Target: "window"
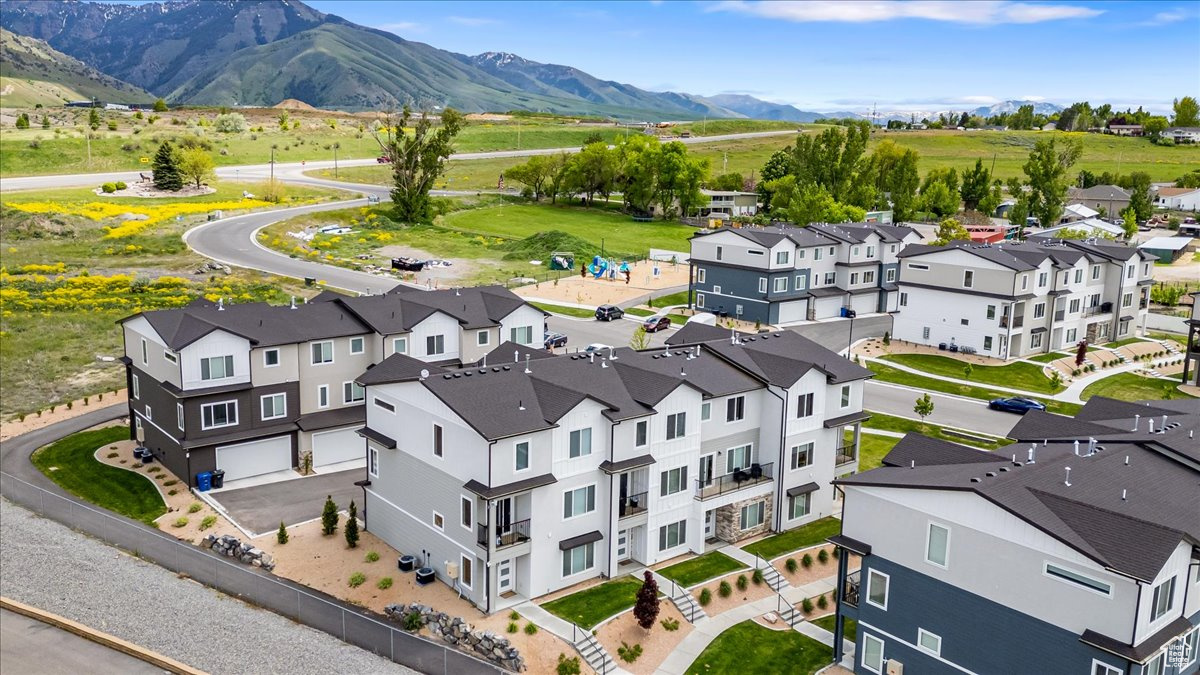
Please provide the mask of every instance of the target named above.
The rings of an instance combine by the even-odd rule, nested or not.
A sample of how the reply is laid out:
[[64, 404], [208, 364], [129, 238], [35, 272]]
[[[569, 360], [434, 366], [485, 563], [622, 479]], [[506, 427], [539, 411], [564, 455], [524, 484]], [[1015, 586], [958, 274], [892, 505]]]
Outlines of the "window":
[[514, 327], [510, 329], [510, 340], [516, 343], [525, 345], [533, 343], [533, 330], [532, 326], [521, 326], [519, 327]]
[[676, 494], [686, 489], [687, 485], [687, 467], [683, 466], [667, 470], [660, 473], [660, 496], [666, 496]]
[[907, 268], [914, 270], [928, 270], [929, 266], [926, 264], [912, 263], [908, 263]]
[[886, 574], [874, 569], [870, 569], [868, 573], [867, 590], [867, 602], [881, 609], [886, 610], [887, 606], [890, 577]]
[[806, 278], [802, 275], [795, 275], [794, 287], [796, 291], [803, 290], [806, 288]]
[[147, 421], [152, 421], [152, 409], [150, 405], [146, 403], [144, 411], [144, 415]]
[[473, 509], [474, 503], [471, 498], [464, 496], [460, 496], [460, 522], [463, 527], [469, 530], [473, 530]]
[[875, 271], [864, 271], [863, 274], [862, 280], [864, 284], [870, 284], [875, 282]]
[[522, 441], [515, 444], [514, 449], [514, 471], [522, 471], [528, 469], [530, 464], [530, 445], [529, 441]]
[[1076, 269], [1074, 276], [1074, 283], [1078, 284], [1082, 282], [1083, 269]]
[[148, 345], [146, 339], [142, 338], [140, 342], [142, 364], [148, 364]]
[[706, 283], [706, 270], [703, 268], [697, 268], [697, 283], [702, 283], [700, 284]]
[[896, 278], [896, 268], [890, 268], [885, 271], [885, 281], [889, 283], [895, 282]]
[[459, 579], [462, 585], [468, 589], [472, 588], [473, 582], [473, 558], [460, 554], [460, 571]]
[[234, 375], [233, 355], [226, 355], [201, 359], [200, 363], [201, 367], [201, 380], [214, 380], [228, 378]]
[[590, 569], [594, 566], [594, 543], [588, 543], [562, 552], [563, 560], [563, 567], [562, 571], [563, 577], [566, 577], [580, 573]]
[[789, 255], [789, 251], [785, 250], [776, 252], [776, 264], [788, 264], [790, 256]]
[[823, 250], [819, 248], [814, 249], [814, 261], [818, 261], [822, 259]]
[[906, 292], [901, 292], [899, 298], [899, 306], [907, 306], [908, 302], [908, 296]]
[[799, 418], [808, 417], [814, 414], [814, 393], [807, 393], [798, 395], [797, 400], [797, 417]]
[[745, 396], [738, 396], [727, 399], [727, 413], [726, 418], [727, 422], [732, 422], [744, 420]]
[[311, 362], [314, 366], [333, 362], [333, 341], [325, 341], [323, 342], [316, 342], [311, 344]]
[[847, 384], [841, 387], [840, 396], [840, 407], [845, 408], [849, 407], [851, 403], [851, 386]]
[[748, 444], [731, 448], [726, 451], [726, 465], [727, 473], [731, 473], [749, 467], [751, 463], [751, 455], [752, 445]]
[[1092, 675], [1124, 675], [1122, 670], [1105, 663], [1097, 660], [1093, 660], [1093, 664]]
[[804, 259], [806, 255], [806, 253], [804, 249], [797, 249], [797, 258], [800, 259]]
[[134, 398], [140, 398], [140, 381], [138, 375], [134, 374], [132, 377], [132, 391]]
[[875, 257], [875, 247], [868, 244], [867, 249], [866, 257], [871, 258]]
[[697, 308], [705, 308], [705, 298], [703, 293], [696, 293], [696, 304]]
[[702, 403], [700, 417], [701, 421], [708, 421], [711, 417], [711, 403], [709, 402]]
[[439, 530], [444, 530], [444, 520], [443, 516], [439, 513], [435, 511], [432, 515], [433, 526]]
[[1197, 651], [1200, 650], [1200, 628], [1195, 628], [1183, 639], [1184, 649], [1185, 667], [1195, 663], [1200, 656]]
[[1036, 303], [1034, 306], [1034, 319], [1039, 319], [1045, 317], [1045, 302], [1041, 303]]
[[489, 333], [485, 330], [481, 330], [476, 333], [477, 341], [477, 346], [487, 346], [490, 341], [490, 337]]
[[346, 404], [365, 401], [365, 392], [364, 387], [354, 381], [343, 383], [343, 399]]
[[641, 420], [636, 423], [635, 430], [635, 447], [645, 447], [648, 443], [648, 420]]
[[362, 337], [352, 337], [350, 340], [350, 354], [363, 354], [365, 350], [365, 339]]
[[973, 277], [974, 273], [973, 270], [965, 270], [963, 278], [963, 287], [968, 288], [973, 287]]
[[1029, 279], [1027, 275], [1021, 275], [1020, 280], [1021, 278], [1021, 289], [1025, 291], [1028, 287]]
[[206, 430], [216, 428], [236, 425], [238, 421], [237, 401], [222, 402], [202, 405], [202, 429]]
[[988, 304], [986, 308], [986, 312], [985, 317], [988, 320], [994, 320], [996, 316], [996, 306]]
[[177, 402], [177, 425], [180, 431], [183, 431], [185, 428], [185, 417], [184, 408], [183, 404]]
[[852, 247], [852, 256], [856, 257], [858, 256], [860, 251], [860, 247], [859, 246], [856, 246]]
[[595, 484], [563, 492], [563, 518], [568, 519], [589, 513], [595, 510]]
[[440, 355], [445, 353], [444, 336], [442, 335], [426, 336], [426, 351], [427, 355]]
[[1122, 298], [1122, 307], [1128, 307], [1132, 305], [1133, 295], [1132, 293], [1125, 293]]
[[286, 416], [286, 393], [280, 393], [262, 396], [260, 400], [261, 419], [265, 421], [280, 418]]
[[835, 247], [831, 246], [829, 247], [828, 248], [828, 255], [833, 256], [835, 253]]
[[850, 285], [857, 285], [859, 281], [859, 273], [853, 272], [850, 276]]
[[1175, 585], [1176, 578], [1173, 577], [1160, 584], [1154, 589], [1151, 609], [1151, 623], [1163, 617], [1172, 609], [1173, 605]]
[[920, 649], [936, 656], [940, 656], [941, 637], [935, 634], [929, 632], [924, 629], [918, 629], [918, 646]]
[[659, 527], [659, 551], [667, 550], [686, 543], [686, 519]]
[[992, 336], [984, 336], [983, 341], [983, 351], [991, 351], [993, 346], [993, 340]]
[[1099, 277], [1100, 273], [1100, 269], [1101, 269], [1099, 265], [1093, 265], [1092, 268], [1091, 279], [1096, 281]]
[[319, 385], [317, 391], [317, 404], [319, 408], [324, 408], [329, 406], [329, 389], [328, 385]]
[[1074, 344], [1076, 341], [1077, 329], [1073, 328], [1066, 332], [1065, 344]]
[[683, 437], [686, 431], [686, 413], [680, 413], [672, 414], [667, 416], [667, 430], [666, 439], [671, 440]]
[[374, 397], [373, 402], [375, 406], [391, 413], [395, 413], [395, 406], [388, 402], [384, 401], [377, 397]]
[[1142, 672], [1143, 675], [1164, 675], [1164, 669], [1165, 653], [1160, 653], [1144, 665]]
[[827, 272], [824, 277], [824, 285], [834, 285], [836, 282], [836, 272]]
[[758, 290], [761, 293], [767, 293], [767, 279], [764, 277], [759, 277]]
[[178, 364], [178, 358], [176, 354], [168, 350], [164, 350], [163, 355], [165, 360], [171, 363]]
[[810, 513], [811, 493], [805, 493], [789, 497], [789, 515], [790, 519], [796, 519], [804, 517]]
[[407, 338], [403, 337], [393, 339], [393, 353], [407, 354]]
[[280, 363], [280, 351], [277, 349], [268, 349], [263, 352], [263, 363], [264, 367], [277, 367]]
[[1048, 278], [1046, 272], [1040, 272], [1038, 275], [1038, 280], [1037, 284], [1039, 288], [1047, 285]]
[[1081, 301], [1078, 297], [1074, 299], [1070, 300], [1069, 309], [1069, 313], [1077, 313], [1080, 311]]
[[775, 293], [785, 293], [788, 289], [788, 277], [784, 276], [774, 278], [773, 285], [773, 289]]
[[378, 449], [372, 446], [368, 445], [368, 471], [370, 476], [377, 478], [379, 477], [378, 460]]
[[715, 258], [719, 261], [723, 259], [723, 247], [717, 245], [715, 253]]
[[948, 567], [948, 553], [950, 537], [950, 532], [948, 528], [931, 522], [928, 528], [925, 561], [943, 568]]
[[790, 447], [790, 466], [791, 470], [795, 470], [806, 467], [811, 465], [814, 443], [810, 442]]
[[743, 506], [740, 511], [740, 516], [739, 525], [741, 530], [744, 530], [759, 526], [764, 522], [765, 510], [765, 501], [759, 501], [748, 505]]
[[1031, 333], [1030, 348], [1035, 349], [1041, 348], [1043, 341], [1043, 335], [1045, 334], [1038, 332], [1040, 333]]
[[960, 325], [966, 326], [969, 325], [969, 319], [963, 318], [961, 319], [960, 320]]
[[570, 431], [570, 439], [569, 458], [575, 458], [590, 455], [592, 450], [591, 444], [592, 428], [587, 428]]
[[1126, 268], [1126, 279], [1133, 279], [1136, 267], [1137, 266], [1131, 265]]
[[433, 455], [437, 457], [444, 457], [443, 439], [444, 433], [442, 426], [434, 424], [432, 428], [433, 429], [432, 440], [432, 446]]
[[1046, 563], [1044, 570], [1045, 574], [1056, 579], [1080, 586], [1105, 595], [1111, 595], [1111, 586], [1106, 583], [1052, 563]]

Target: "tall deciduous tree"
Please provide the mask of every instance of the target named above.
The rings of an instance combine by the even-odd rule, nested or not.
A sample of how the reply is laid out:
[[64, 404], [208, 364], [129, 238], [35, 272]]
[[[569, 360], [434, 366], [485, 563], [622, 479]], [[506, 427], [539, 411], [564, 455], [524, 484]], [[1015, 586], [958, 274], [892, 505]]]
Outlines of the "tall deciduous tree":
[[533, 191], [535, 202], [545, 195], [548, 183], [558, 167], [558, 157], [554, 156], [541, 155], [530, 158], [528, 162], [513, 167], [504, 171], [504, 177], [522, 183], [529, 187]]
[[1200, 126], [1200, 105], [1194, 97], [1190, 96], [1174, 99], [1173, 108], [1174, 115], [1172, 121], [1173, 126], [1182, 127], [1193, 127]]
[[895, 220], [902, 221], [911, 219], [915, 213], [917, 192], [920, 182], [918, 168], [919, 154], [910, 148], [903, 148], [888, 138], [878, 145], [867, 160], [863, 172], [863, 181], [869, 184], [874, 190], [875, 202], [871, 205], [877, 208], [891, 207]]
[[445, 108], [440, 115], [440, 126], [435, 126], [426, 112], [414, 121], [412, 111], [406, 105], [396, 125], [389, 114], [386, 120], [386, 140], [380, 141], [385, 153], [391, 160], [394, 185], [391, 194], [397, 219], [402, 222], [413, 223], [429, 222], [432, 217], [431, 202], [429, 194], [437, 178], [444, 174], [446, 161], [452, 151], [452, 142], [465, 123], [463, 116], [452, 108]]
[[1038, 139], [1023, 168], [1028, 184], [1029, 210], [1044, 228], [1057, 224], [1064, 208], [1063, 204], [1069, 184], [1068, 172], [1082, 154], [1082, 142], [1077, 139]]
[[169, 142], [164, 141], [159, 147], [152, 161], [153, 177], [155, 189], [166, 191], [179, 191], [183, 185], [183, 178], [180, 171], [178, 153]]
[[178, 166], [180, 177], [185, 180], [194, 183], [196, 187], [200, 188], [205, 180], [215, 179], [214, 162], [210, 154], [199, 147], [185, 149], [179, 152]]
[[1133, 210], [1135, 217], [1137, 221], [1147, 221], [1153, 214], [1153, 205], [1150, 193], [1151, 181], [1149, 174], [1142, 172], [1135, 172], [1130, 174], [1129, 179], [1131, 194], [1129, 208]]
[[944, 245], [956, 240], [970, 240], [970, 234], [962, 224], [957, 220], [953, 218], [946, 218], [940, 222], [936, 234], [936, 238], [932, 243], [935, 245]]
[[644, 629], [648, 630], [653, 627], [659, 613], [658, 586], [651, 571], [645, 571], [644, 576], [644, 581], [636, 596], [636, 600], [633, 612], [638, 624]]
[[990, 171], [984, 167], [981, 159], [977, 159], [974, 168], [965, 171], [962, 177], [961, 195], [965, 209], [974, 210], [979, 208], [979, 204], [988, 196], [991, 186], [991, 178]]

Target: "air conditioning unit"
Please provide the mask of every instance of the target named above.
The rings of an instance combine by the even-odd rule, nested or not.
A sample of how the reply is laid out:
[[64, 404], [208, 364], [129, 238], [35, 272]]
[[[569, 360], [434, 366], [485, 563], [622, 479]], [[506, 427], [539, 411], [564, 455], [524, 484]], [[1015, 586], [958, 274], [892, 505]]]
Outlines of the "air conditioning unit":
[[886, 667], [885, 669], [886, 675], [903, 675], [904, 668], [902, 663], [894, 659], [890, 659], [886, 661]]

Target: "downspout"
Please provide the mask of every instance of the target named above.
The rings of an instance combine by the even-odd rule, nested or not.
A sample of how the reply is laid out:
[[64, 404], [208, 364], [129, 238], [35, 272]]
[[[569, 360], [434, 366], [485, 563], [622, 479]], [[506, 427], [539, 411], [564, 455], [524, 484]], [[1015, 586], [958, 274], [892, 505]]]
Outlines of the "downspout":
[[[1136, 640], [1138, 617], [1140, 610], [1140, 605], [1144, 584], [1139, 581], [1137, 585], [1138, 589], [1137, 597], [1135, 607], [1135, 612], [1131, 637], [1129, 644], [1132, 645], [1136, 644]], [[1186, 593], [1185, 595], [1185, 602], [1186, 600]]]
[[[487, 515], [485, 527], [485, 532], [487, 536], [487, 546], [485, 550], [486, 557], [485, 562], [485, 615], [491, 613], [491, 577], [493, 572], [492, 567], [492, 555], [494, 550], [495, 538], [492, 533], [494, 513], [492, 500], [486, 500], [485, 508]], [[488, 486], [491, 487], [493, 451], [496, 440], [491, 440], [488, 446]]]
[[[1109, 261], [1110, 264], [1119, 267], [1117, 293], [1113, 303], [1113, 315], [1110, 319], [1110, 341], [1117, 339], [1119, 323], [1122, 310], [1122, 304], [1125, 274], [1125, 265], [1114, 261]], [[1135, 277], [1136, 275], [1136, 265], [1135, 267]]]
[[775, 492], [775, 499], [776, 505], [773, 516], [774, 524], [774, 531], [779, 532], [782, 524], [782, 496], [783, 474], [788, 403], [787, 397], [776, 394], [768, 383], [766, 390], [781, 401], [781, 410], [778, 459], [776, 463]]

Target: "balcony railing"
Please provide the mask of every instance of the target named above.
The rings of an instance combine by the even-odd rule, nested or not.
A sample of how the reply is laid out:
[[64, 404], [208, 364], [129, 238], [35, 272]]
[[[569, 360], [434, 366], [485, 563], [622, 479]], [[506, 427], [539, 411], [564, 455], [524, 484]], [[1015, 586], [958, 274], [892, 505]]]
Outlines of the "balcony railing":
[[858, 607], [860, 594], [860, 585], [861, 571], [856, 571], [846, 575], [843, 593], [842, 602], [849, 606]]
[[835, 457], [835, 465], [839, 466], [857, 461], [857, 447], [853, 444], [838, 447]]
[[[494, 529], [494, 535], [497, 549], [513, 546], [530, 540], [530, 519], [510, 523], [507, 527], [498, 525]], [[483, 548], [488, 548], [488, 535], [489, 527], [484, 524], [478, 524], [478, 531], [477, 543]]]
[[1095, 306], [1091, 306], [1084, 309], [1082, 315], [1084, 317], [1089, 317], [1104, 314], [1111, 313], [1113, 309], [1113, 302], [1106, 302]]
[[753, 464], [746, 468], [736, 470], [733, 472], [706, 480], [697, 478], [697, 498], [703, 500], [744, 489], [773, 480], [773, 462], [764, 464]]
[[643, 492], [636, 494], [627, 496], [619, 499], [618, 508], [619, 517], [622, 518], [638, 515], [647, 511], [648, 498], [648, 492]]
[[[1012, 328], [1019, 328], [1023, 326], [1024, 322], [1024, 316], [1017, 316], [1011, 322]], [[1002, 316], [1000, 320], [1000, 328], [1008, 328], [1010, 323], [1010, 317], [1008, 316]]]

